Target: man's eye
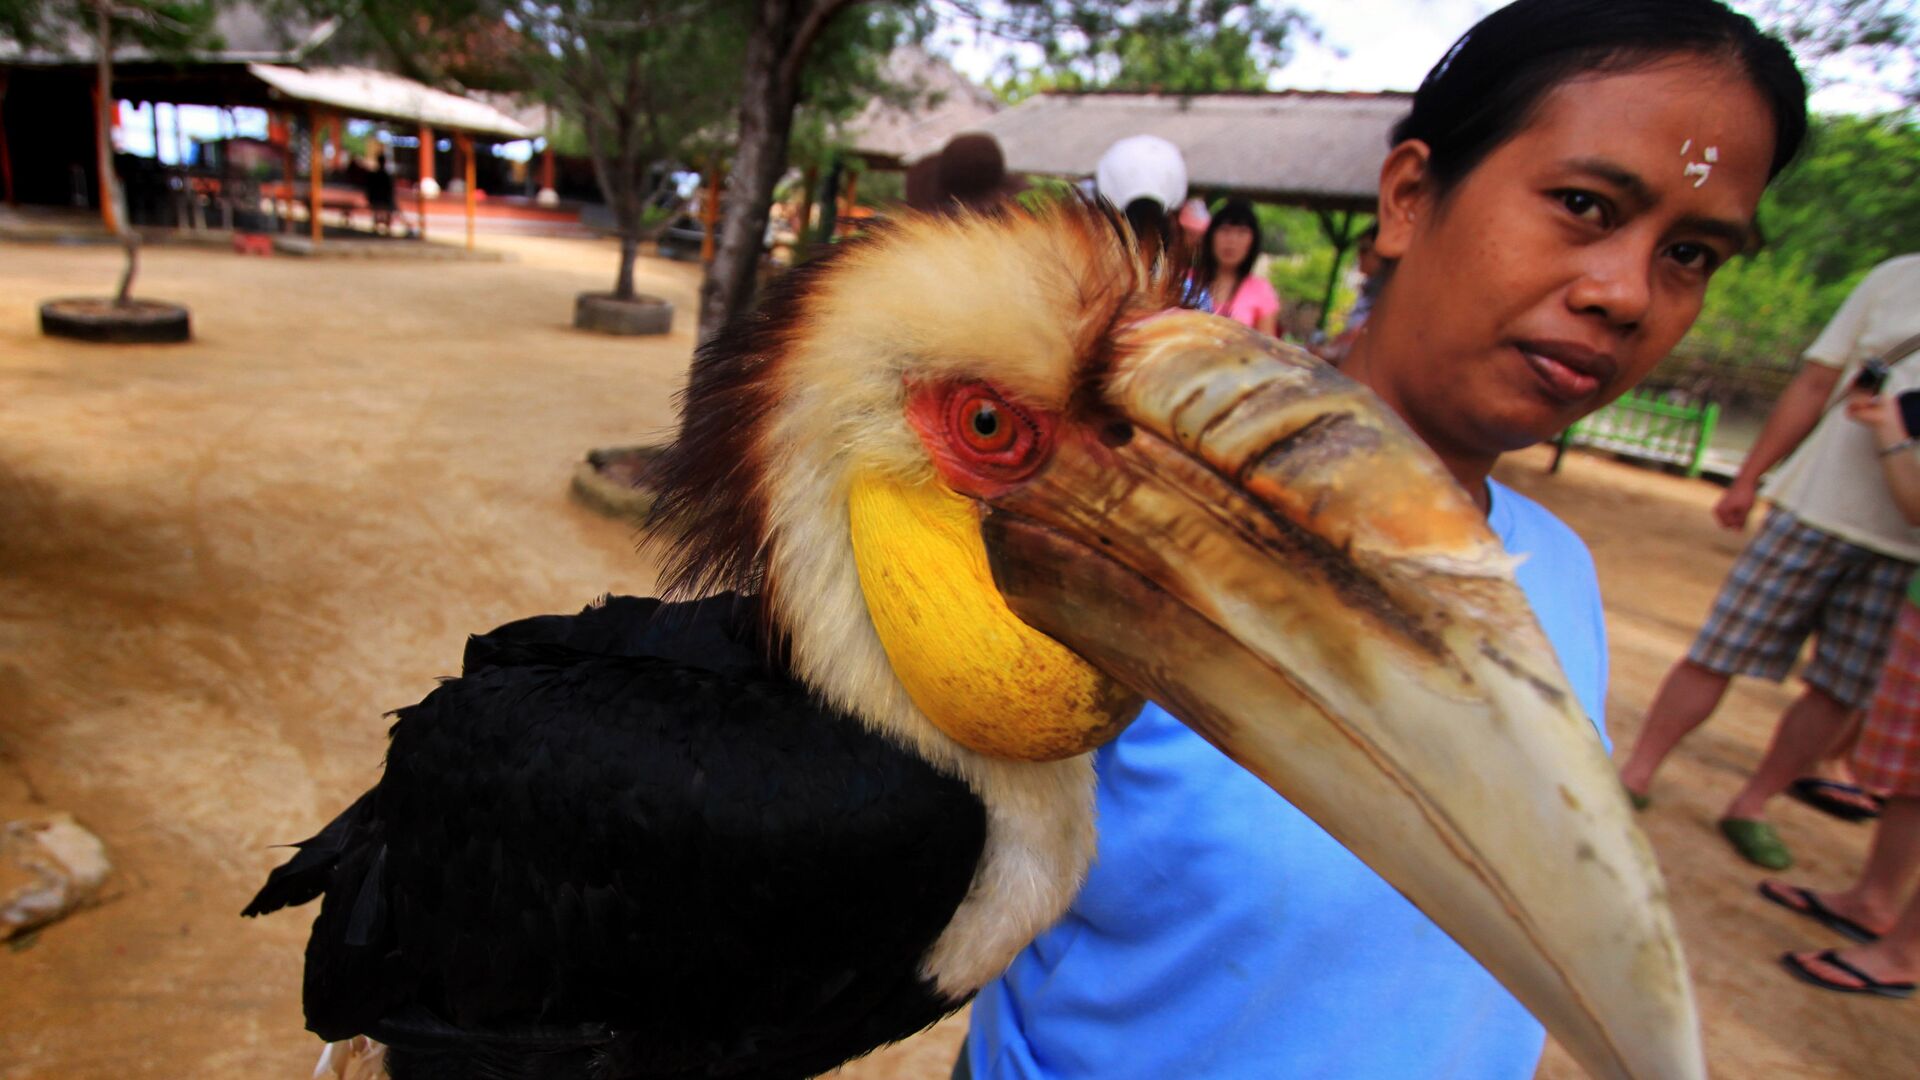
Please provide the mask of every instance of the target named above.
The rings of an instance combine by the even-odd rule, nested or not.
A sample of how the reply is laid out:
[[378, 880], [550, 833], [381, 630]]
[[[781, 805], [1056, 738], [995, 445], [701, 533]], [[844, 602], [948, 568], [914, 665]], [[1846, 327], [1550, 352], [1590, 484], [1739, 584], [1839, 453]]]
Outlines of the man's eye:
[[1579, 219], [1592, 224], [1604, 226], [1610, 222], [1605, 203], [1598, 197], [1590, 193], [1581, 191], [1562, 191], [1557, 194], [1565, 209]]

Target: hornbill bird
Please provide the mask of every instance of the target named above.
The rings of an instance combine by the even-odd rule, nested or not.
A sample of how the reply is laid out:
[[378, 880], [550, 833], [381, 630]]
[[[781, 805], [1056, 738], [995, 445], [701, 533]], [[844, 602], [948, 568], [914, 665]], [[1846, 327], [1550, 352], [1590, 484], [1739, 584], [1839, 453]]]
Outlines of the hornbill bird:
[[1508, 986], [1595, 1076], [1704, 1076], [1690, 988], [1658, 871], [1608, 764], [1482, 516], [1429, 451], [1368, 392], [1307, 355], [1221, 318], [1173, 309], [1171, 275], [1146, 263], [1111, 210], [1072, 202], [1041, 211], [906, 219], [788, 274], [759, 309], [699, 350], [683, 397], [681, 431], [656, 472], [669, 602], [623, 598], [472, 638], [461, 674], [396, 716], [383, 778], [269, 878], [247, 915], [325, 897], [305, 956], [305, 1018], [325, 1040], [378, 1039], [393, 1077], [807, 1077], [916, 1031], [963, 1004], [1071, 903], [1096, 848], [1091, 750], [1113, 738], [1151, 697], [1303, 810], [1418, 904]]

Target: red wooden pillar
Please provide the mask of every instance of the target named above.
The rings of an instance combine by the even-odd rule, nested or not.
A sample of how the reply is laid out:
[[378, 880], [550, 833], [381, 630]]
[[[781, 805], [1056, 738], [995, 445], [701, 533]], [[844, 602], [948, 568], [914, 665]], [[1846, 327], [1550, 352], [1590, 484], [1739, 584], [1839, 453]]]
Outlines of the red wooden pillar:
[[[419, 235], [422, 240], [427, 239], [427, 199], [432, 195], [437, 195], [437, 184], [435, 162], [435, 146], [433, 133], [430, 127], [423, 125], [419, 129], [419, 175], [416, 187], [419, 224]], [[434, 185], [434, 191], [430, 193], [427, 187], [430, 183]]]
[[310, 146], [309, 193], [310, 233], [312, 242], [317, 246], [322, 242], [322, 189], [324, 168], [322, 140], [323, 118], [317, 113], [309, 113]]
[[466, 246], [469, 251], [475, 248], [475, 237], [477, 206], [476, 173], [475, 151], [471, 135], [461, 133], [455, 137], [464, 162], [466, 233]]
[[550, 145], [543, 150], [541, 163], [540, 186], [543, 191], [555, 191], [555, 153]]

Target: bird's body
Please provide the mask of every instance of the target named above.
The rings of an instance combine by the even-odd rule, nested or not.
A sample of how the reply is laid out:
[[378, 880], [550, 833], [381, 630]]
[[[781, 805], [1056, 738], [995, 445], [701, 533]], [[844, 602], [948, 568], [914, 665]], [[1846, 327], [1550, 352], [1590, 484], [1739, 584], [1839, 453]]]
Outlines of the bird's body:
[[919, 963], [967, 893], [984, 840], [983, 806], [967, 788], [823, 704], [770, 660], [744, 604], [729, 595], [688, 605], [620, 597], [574, 616], [527, 619], [471, 641], [463, 674], [397, 715], [385, 777], [274, 877], [249, 914], [327, 894], [309, 946], [305, 1000], [310, 1027], [331, 1040], [367, 1033], [386, 1043], [394, 1076], [807, 1077], [927, 1025], [958, 1006], [922, 978]]

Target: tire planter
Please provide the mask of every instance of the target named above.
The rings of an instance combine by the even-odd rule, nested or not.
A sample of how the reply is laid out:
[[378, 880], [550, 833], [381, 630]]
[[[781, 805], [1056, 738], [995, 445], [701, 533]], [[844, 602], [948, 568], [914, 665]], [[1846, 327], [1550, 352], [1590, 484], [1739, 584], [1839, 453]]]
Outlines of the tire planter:
[[606, 293], [581, 293], [577, 298], [573, 325], [579, 329], [615, 335], [660, 335], [670, 332], [673, 311], [672, 305], [658, 298], [640, 295], [631, 300], [619, 300]]
[[41, 329], [45, 335], [90, 342], [120, 344], [178, 343], [190, 340], [190, 319], [187, 307], [162, 301], [135, 300], [121, 307], [108, 297], [74, 297], [47, 301], [40, 306]]
[[575, 497], [602, 514], [644, 525], [655, 498], [654, 490], [644, 483], [645, 470], [666, 451], [666, 446], [638, 446], [592, 450], [576, 468], [570, 486]]

